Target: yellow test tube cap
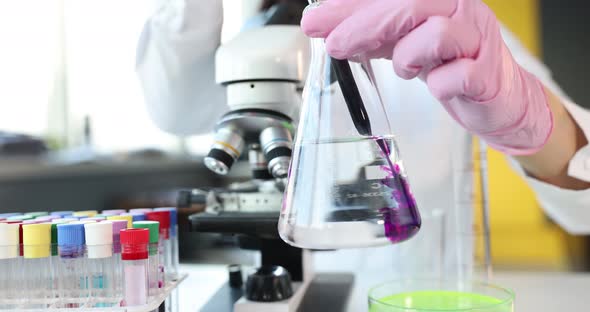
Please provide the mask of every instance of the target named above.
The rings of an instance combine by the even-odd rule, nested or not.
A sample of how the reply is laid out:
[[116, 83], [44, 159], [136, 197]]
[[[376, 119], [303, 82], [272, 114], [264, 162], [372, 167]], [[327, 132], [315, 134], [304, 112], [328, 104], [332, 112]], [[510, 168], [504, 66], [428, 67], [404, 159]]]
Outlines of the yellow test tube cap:
[[72, 213], [73, 216], [78, 217], [93, 217], [97, 215], [98, 213], [98, 211], [94, 210], [89, 210], [85, 211], [79, 211]]
[[22, 226], [23, 232], [23, 246], [24, 252], [23, 254], [24, 258], [45, 258], [51, 255], [51, 223], [41, 223], [39, 224], [30, 224]]
[[127, 228], [133, 228], [133, 219], [131, 215], [117, 215], [115, 216], [107, 216], [107, 220], [123, 220], [127, 221]]

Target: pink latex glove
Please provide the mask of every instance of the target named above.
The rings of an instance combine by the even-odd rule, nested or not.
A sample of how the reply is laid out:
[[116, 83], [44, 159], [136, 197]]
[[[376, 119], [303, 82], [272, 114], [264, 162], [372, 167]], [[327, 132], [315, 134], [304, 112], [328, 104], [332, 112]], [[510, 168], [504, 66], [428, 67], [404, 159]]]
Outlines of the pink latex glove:
[[301, 25], [304, 32], [311, 37], [326, 38], [326, 47], [329, 54], [338, 59], [353, 59], [360, 54], [373, 58], [386, 58], [392, 60], [395, 73], [406, 80], [419, 77], [426, 82], [432, 94], [439, 100], [454, 119], [470, 132], [481, 137], [497, 150], [513, 155], [533, 154], [541, 149], [547, 141], [553, 128], [553, 118], [543, 85], [531, 74], [517, 64], [501, 37], [499, 23], [491, 10], [479, 0], [326, 0], [305, 11]]

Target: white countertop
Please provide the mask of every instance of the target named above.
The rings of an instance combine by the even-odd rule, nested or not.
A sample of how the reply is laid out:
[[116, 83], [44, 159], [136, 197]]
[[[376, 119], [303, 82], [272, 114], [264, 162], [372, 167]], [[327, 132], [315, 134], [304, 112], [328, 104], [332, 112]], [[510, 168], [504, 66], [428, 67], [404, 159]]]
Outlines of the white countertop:
[[497, 272], [494, 277], [494, 283], [515, 291], [516, 296], [515, 307], [517, 312], [565, 312], [590, 311], [590, 274], [562, 273], [524, 272]]
[[[493, 283], [513, 290], [516, 294], [516, 312], [535, 312], [590, 311], [590, 274], [562, 273], [534, 272], [495, 272]], [[227, 271], [225, 265], [194, 265], [182, 264], [180, 270], [190, 275], [179, 287], [180, 311], [197, 312], [217, 290], [222, 285], [227, 281]], [[366, 290], [356, 288], [351, 299], [350, 311], [359, 312], [366, 311]]]

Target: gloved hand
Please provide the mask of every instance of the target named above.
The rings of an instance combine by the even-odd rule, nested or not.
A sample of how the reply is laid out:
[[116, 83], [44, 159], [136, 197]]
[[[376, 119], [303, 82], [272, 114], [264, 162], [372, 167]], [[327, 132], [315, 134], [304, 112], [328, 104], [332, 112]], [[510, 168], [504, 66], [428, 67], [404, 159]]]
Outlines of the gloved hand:
[[431, 92], [444, 106], [453, 118], [469, 131], [487, 141], [489, 145], [502, 152], [513, 155], [532, 154], [540, 150], [549, 138], [553, 127], [553, 119], [547, 94], [541, 82], [517, 64], [501, 37], [499, 23], [491, 10], [479, 0], [326, 0], [306, 10], [301, 25], [303, 30], [309, 37], [326, 38], [326, 47], [329, 54], [338, 59], [352, 59], [362, 54], [372, 58], [386, 58], [392, 60], [395, 73], [406, 80], [419, 77], [426, 82]]

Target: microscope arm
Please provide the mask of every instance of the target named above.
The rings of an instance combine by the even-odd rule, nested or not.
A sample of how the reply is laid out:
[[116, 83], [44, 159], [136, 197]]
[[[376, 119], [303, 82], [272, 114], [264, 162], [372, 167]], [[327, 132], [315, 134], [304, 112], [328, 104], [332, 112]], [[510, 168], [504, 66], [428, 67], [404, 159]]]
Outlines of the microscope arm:
[[153, 122], [164, 131], [181, 136], [211, 132], [220, 116], [227, 110], [225, 88], [215, 83], [215, 53], [220, 44], [223, 13], [221, 0], [186, 0], [182, 1], [166, 1], [152, 17], [146, 22], [137, 47], [136, 69], [140, 82], [149, 115]]
[[[215, 131], [213, 145], [205, 160], [205, 165], [218, 174], [226, 174], [247, 148], [255, 178], [286, 178], [291, 154], [292, 139], [297, 121], [299, 105], [301, 101], [300, 92], [307, 70], [309, 55], [309, 42], [297, 25], [281, 25], [278, 20], [264, 27], [244, 31], [220, 47], [220, 37], [223, 15], [222, 0], [201, 1], [195, 0], [176, 0], [164, 3], [146, 24], [139, 43], [137, 55], [137, 69], [149, 115], [156, 125], [163, 130], [176, 135], [184, 136]], [[278, 11], [289, 12], [289, 7]]]

